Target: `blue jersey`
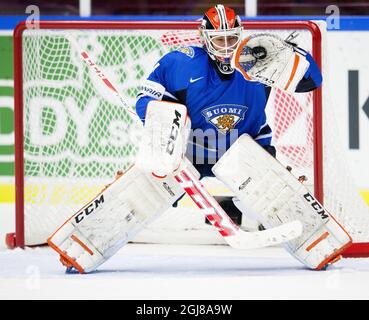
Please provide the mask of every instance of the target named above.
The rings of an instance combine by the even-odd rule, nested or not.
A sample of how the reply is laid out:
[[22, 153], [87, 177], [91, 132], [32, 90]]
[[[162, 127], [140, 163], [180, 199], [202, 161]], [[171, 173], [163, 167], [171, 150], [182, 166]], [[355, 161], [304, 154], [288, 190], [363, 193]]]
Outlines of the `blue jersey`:
[[[247, 133], [262, 146], [266, 147], [271, 144], [272, 134], [266, 118], [265, 109], [271, 88], [258, 82], [245, 80], [241, 73], [236, 71], [229, 75], [225, 75], [219, 72], [215, 64], [204, 49], [199, 47], [185, 47], [169, 53], [160, 59], [147, 79], [147, 86], [139, 93], [136, 108], [137, 113], [143, 120], [148, 102], [153, 99], [160, 99], [168, 101], [174, 101], [186, 105], [191, 121], [193, 132], [191, 136], [188, 151], [189, 158], [195, 163], [215, 163], [237, 138], [235, 137]], [[311, 56], [307, 53], [307, 58], [310, 62], [310, 66], [303, 79], [299, 84], [296, 91], [309, 91], [320, 85], [321, 79], [320, 71]]]

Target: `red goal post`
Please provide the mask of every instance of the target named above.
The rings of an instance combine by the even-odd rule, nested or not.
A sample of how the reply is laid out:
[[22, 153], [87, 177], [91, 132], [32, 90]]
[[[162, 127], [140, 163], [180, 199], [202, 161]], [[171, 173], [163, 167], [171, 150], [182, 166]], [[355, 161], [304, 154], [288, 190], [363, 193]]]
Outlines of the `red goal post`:
[[[58, 204], [60, 187], [51, 195], [52, 201], [46, 205], [41, 190], [48, 190], [47, 183], [53, 179], [52, 173], [58, 171], [57, 167], [45, 173], [46, 169], [51, 167], [50, 163], [39, 164], [35, 159], [41, 157], [34, 151], [40, 147], [37, 143], [30, 146], [29, 141], [34, 140], [39, 137], [53, 136], [57, 123], [50, 125], [47, 134], [40, 133], [32, 135], [27, 132], [34, 124], [28, 124], [32, 117], [27, 110], [31, 104], [44, 117], [39, 121], [51, 122], [59, 117], [55, 115], [55, 105], [48, 116], [43, 115], [48, 112], [46, 107], [40, 111], [37, 107], [32, 104], [34, 97], [40, 92], [45, 93], [44, 99], [52, 97], [62, 100], [66, 98], [66, 92], [76, 94], [76, 90], [64, 90], [69, 84], [55, 84], [60, 82], [76, 69], [72, 64], [69, 70], [63, 70], [61, 66], [67, 65], [74, 59], [64, 55], [69, 50], [63, 41], [57, 43], [53, 39], [59, 39], [65, 31], [81, 31], [81, 41], [84, 41], [86, 31], [91, 39], [85, 40], [91, 42], [97, 33], [113, 30], [112, 39], [105, 35], [100, 36], [98, 41], [105, 50], [122, 40], [132, 43], [132, 57], [145, 45], [145, 36], [157, 31], [158, 43], [152, 45], [161, 52], [160, 45], [169, 46], [188, 45], [198, 41], [194, 32], [199, 27], [199, 22], [167, 21], [39, 21], [39, 30], [28, 30], [25, 22], [19, 23], [14, 32], [15, 137], [16, 222], [16, 232], [7, 235], [7, 247], [23, 247], [27, 245], [41, 244], [42, 240], [28, 241], [25, 235], [28, 229], [26, 215], [34, 215], [39, 217], [32, 222], [32, 232], [37, 233], [37, 225], [43, 223], [44, 217], [41, 213], [44, 209], [47, 213], [53, 205], [53, 201]], [[313, 188], [315, 196], [324, 203], [323, 132], [323, 104], [322, 87], [312, 92], [310, 98], [313, 117], [311, 117], [312, 153], [311, 157]], [[291, 32], [296, 30], [309, 34], [308, 49], [321, 69], [323, 67], [322, 50], [322, 31], [318, 24], [312, 21], [257, 21], [243, 21], [244, 32], [253, 31], [276, 31]], [[56, 156], [52, 144], [49, 140], [42, 151], [36, 150], [41, 154]], [[287, 108], [286, 102], [291, 101], [292, 109], [296, 101], [285, 97], [282, 92], [283, 98], [279, 108]], [[82, 205], [74, 203], [65, 214], [69, 217]], [[42, 187], [34, 187], [34, 182], [30, 183], [31, 187], [27, 189], [28, 180], [33, 181], [34, 177], [41, 181]], [[41, 72], [40, 88], [36, 88], [37, 82], [33, 75]], [[129, 70], [119, 70], [123, 75], [123, 80], [131, 77]], [[144, 68], [138, 64], [131, 67], [132, 73]], [[61, 69], [62, 80], [54, 78]], [[42, 204], [38, 210], [36, 202], [42, 198]], [[40, 33], [44, 38], [33, 44]], [[27, 202], [31, 202], [30, 211], [26, 211]], [[134, 37], [143, 42], [136, 46]], [[52, 88], [46, 88], [45, 82], [52, 83]], [[286, 149], [295, 151], [302, 148], [281, 149], [284, 154]], [[78, 172], [78, 177], [86, 178], [84, 173]], [[127, 54], [122, 50], [117, 48], [116, 53]], [[63, 179], [72, 179], [62, 172]], [[32, 60], [33, 56], [39, 56], [41, 60]], [[76, 105], [80, 105], [86, 100], [81, 99]], [[91, 196], [96, 190], [92, 190], [86, 197]], [[105, 124], [101, 124], [101, 131], [105, 130]], [[83, 165], [78, 164], [78, 170], [82, 170]], [[137, 31], [139, 35], [133, 36], [129, 32], [135, 33]], [[128, 32], [121, 36], [118, 31]], [[59, 62], [58, 50], [62, 51]], [[280, 97], [281, 93], [276, 92], [275, 97]], [[104, 57], [100, 60], [105, 62], [108, 58]], [[87, 75], [81, 78], [85, 83]], [[120, 63], [129, 61], [123, 58]], [[64, 141], [61, 150], [65, 151]], [[25, 154], [29, 156], [29, 160], [25, 159]], [[185, 33], [190, 30], [190, 37]], [[133, 151], [124, 150], [125, 154]], [[60, 195], [60, 199], [64, 199], [64, 195]], [[37, 166], [37, 171], [31, 171]], [[141, 58], [146, 61], [144, 54]], [[114, 174], [115, 167], [110, 174]], [[60, 163], [65, 163], [59, 159]]]

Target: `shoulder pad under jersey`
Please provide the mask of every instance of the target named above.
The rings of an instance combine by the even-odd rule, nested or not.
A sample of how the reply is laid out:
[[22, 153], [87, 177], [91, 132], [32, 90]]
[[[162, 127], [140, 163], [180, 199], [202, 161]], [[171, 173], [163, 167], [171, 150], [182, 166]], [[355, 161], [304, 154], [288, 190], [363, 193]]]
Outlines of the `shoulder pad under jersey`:
[[181, 46], [183, 47], [179, 47], [176, 51], [177, 51], [184, 54], [189, 57], [192, 58], [195, 56], [195, 51], [193, 47], [189, 46]]

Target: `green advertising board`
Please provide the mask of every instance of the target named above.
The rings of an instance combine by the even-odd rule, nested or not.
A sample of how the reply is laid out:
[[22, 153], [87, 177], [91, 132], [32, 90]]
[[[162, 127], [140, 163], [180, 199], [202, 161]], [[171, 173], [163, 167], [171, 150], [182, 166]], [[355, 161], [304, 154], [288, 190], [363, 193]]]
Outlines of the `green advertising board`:
[[2, 31], [0, 34], [0, 202], [14, 202], [14, 186], [13, 182], [14, 170], [14, 101], [13, 95], [14, 93], [13, 84], [13, 51], [12, 32]]

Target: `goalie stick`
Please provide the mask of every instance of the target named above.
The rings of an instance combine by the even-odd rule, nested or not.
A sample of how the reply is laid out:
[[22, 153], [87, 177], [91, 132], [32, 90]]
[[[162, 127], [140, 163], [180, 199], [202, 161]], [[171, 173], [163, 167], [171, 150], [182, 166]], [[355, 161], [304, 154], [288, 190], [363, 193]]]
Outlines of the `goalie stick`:
[[299, 221], [295, 221], [273, 228], [262, 231], [250, 232], [246, 232], [240, 229], [230, 218], [227, 213], [223, 210], [215, 199], [209, 193], [199, 180], [190, 172], [186, 170], [183, 170], [175, 176], [176, 179], [199, 208], [202, 210], [206, 217], [224, 238], [231, 247], [239, 249], [248, 249], [269, 246], [281, 243], [298, 237], [302, 231], [302, 225]]
[[[242, 230], [231, 220], [227, 214], [205, 188], [199, 180], [186, 168], [181, 168], [179, 172], [175, 177], [185, 191], [197, 206], [230, 246], [239, 249], [245, 249], [256, 248], [279, 244], [293, 239], [301, 235], [302, 231], [302, 225], [300, 221], [295, 221], [273, 228], [262, 231], [250, 232], [246, 232]], [[65, 36], [79, 54], [80, 58], [85, 62], [95, 76], [100, 79], [105, 88], [118, 99], [124, 108], [130, 115], [133, 120], [135, 120], [136, 125], [142, 128], [142, 123], [135, 112], [131, 110], [120, 93], [113, 84], [85, 50], [80, 47], [76, 39], [70, 33]]]

